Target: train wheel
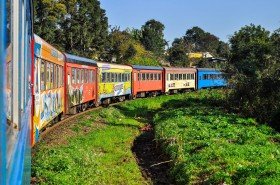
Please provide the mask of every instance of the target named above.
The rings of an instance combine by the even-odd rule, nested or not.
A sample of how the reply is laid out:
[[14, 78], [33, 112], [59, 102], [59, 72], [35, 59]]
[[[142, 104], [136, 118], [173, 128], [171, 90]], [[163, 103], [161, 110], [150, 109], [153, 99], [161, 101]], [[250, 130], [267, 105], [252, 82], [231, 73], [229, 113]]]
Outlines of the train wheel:
[[81, 106], [83, 112], [84, 111], [87, 109], [87, 104], [82, 104], [82, 108]]

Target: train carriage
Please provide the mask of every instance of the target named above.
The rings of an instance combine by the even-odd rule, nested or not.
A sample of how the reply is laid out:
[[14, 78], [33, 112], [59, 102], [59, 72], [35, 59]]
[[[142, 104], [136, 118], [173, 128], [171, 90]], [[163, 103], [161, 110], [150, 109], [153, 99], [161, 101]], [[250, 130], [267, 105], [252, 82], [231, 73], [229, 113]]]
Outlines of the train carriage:
[[164, 71], [162, 67], [146, 66], [132, 65], [133, 70], [132, 75], [132, 84], [133, 88], [132, 92], [133, 94], [133, 98], [140, 97], [146, 97], [147, 95], [151, 95], [155, 96], [164, 92], [164, 84], [162, 79], [163, 77]]
[[13, 1], [7, 0], [0, 0], [0, 24], [1, 28], [0, 33], [0, 53], [1, 57], [0, 68], [1, 69], [0, 74], [0, 130], [0, 184], [26, 184], [30, 183], [30, 168], [31, 164], [30, 144], [32, 99], [31, 92], [32, 87], [31, 82], [32, 64], [33, 60], [32, 55], [33, 48], [32, 11], [32, 1], [26, 0]]
[[196, 88], [196, 69], [194, 68], [178, 68], [166, 67], [164, 68], [165, 72], [165, 92], [168, 93], [176, 93], [179, 91], [195, 90]]
[[113, 100], [123, 101], [126, 99], [131, 97], [132, 93], [131, 79], [132, 67], [124, 65], [114, 64], [105, 63], [97, 62], [98, 68], [98, 102], [102, 104], [108, 104]]
[[96, 61], [82, 57], [77, 56], [69, 54], [65, 54], [66, 58], [65, 71], [66, 76], [65, 77], [65, 85], [66, 89], [65, 90], [65, 97], [66, 113], [76, 114], [76, 112], [83, 111], [87, 108], [94, 106], [92, 105], [98, 106], [97, 99], [97, 65]]
[[216, 69], [210, 68], [197, 68], [197, 77], [198, 75], [197, 82], [197, 89], [212, 88], [219, 87], [223, 87], [227, 86], [227, 84], [226, 75], [220, 71]]
[[54, 120], [58, 121], [61, 117], [63, 113], [64, 109], [64, 79], [63, 81], [64, 73], [64, 68], [65, 58], [63, 54], [38, 36], [35, 34], [35, 47], [34, 76], [34, 99], [35, 97], [34, 106], [34, 114], [33, 118], [34, 124], [34, 131], [35, 139], [37, 140], [39, 136], [39, 131]]

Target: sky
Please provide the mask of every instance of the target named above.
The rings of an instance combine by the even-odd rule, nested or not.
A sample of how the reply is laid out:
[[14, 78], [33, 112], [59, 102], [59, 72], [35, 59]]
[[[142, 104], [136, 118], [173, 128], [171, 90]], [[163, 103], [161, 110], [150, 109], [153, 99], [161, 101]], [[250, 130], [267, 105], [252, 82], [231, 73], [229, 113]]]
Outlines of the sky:
[[109, 25], [114, 26], [119, 26], [123, 30], [127, 28], [140, 28], [147, 21], [151, 19], [155, 19], [161, 22], [165, 25], [165, 39], [171, 44], [174, 39], [181, 37], [186, 33], [186, 30], [191, 28], [194, 26], [198, 26], [207, 31], [217, 36], [226, 43], [231, 35], [232, 35], [242, 27], [251, 23], [262, 26], [268, 30], [273, 31], [280, 28], [280, 0], [100, 0], [102, 8], [106, 10], [106, 14], [109, 20]]

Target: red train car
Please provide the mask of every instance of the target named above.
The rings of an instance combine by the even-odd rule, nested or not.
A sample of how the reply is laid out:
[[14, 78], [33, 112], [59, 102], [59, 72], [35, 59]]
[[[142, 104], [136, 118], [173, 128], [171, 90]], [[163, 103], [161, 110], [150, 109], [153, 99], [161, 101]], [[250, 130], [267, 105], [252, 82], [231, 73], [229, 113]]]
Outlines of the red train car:
[[132, 65], [133, 71], [132, 80], [133, 92], [133, 98], [140, 97], [144, 97], [148, 95], [150, 95], [155, 96], [164, 92], [164, 82], [163, 84], [164, 71], [162, 67], [146, 66]]
[[65, 112], [68, 114], [74, 114], [85, 110], [89, 107], [96, 106], [97, 104], [97, 98], [98, 94], [97, 87], [97, 65], [96, 61], [82, 57], [77, 56], [69, 54], [65, 54], [66, 58], [65, 73], [65, 85], [66, 83], [65, 90]]

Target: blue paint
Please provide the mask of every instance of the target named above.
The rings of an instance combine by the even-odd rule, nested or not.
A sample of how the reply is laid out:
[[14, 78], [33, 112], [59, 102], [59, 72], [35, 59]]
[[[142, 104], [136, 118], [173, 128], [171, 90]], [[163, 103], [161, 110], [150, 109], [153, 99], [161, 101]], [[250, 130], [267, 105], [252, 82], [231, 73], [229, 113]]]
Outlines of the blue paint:
[[[30, 123], [31, 119], [30, 115], [31, 115], [30, 109], [24, 109], [26, 110], [22, 115], [21, 120], [21, 124], [22, 126], [20, 131], [18, 134], [16, 142], [14, 144], [15, 148], [14, 152], [13, 157], [11, 160], [8, 170], [7, 179], [8, 184], [28, 184], [30, 183], [31, 171], [31, 160], [30, 133]], [[30, 100], [26, 108], [30, 107], [31, 105], [31, 100]]]
[[136, 65], [132, 65], [133, 70], [134, 69], [141, 70], [163, 70], [163, 68], [162, 67], [154, 66], [146, 66]]
[[6, 52], [5, 51], [5, 41], [6, 43], [5, 37], [6, 31], [5, 27], [5, 23], [6, 17], [5, 18], [6, 10], [6, 5], [4, 0], [0, 0], [0, 62], [0, 106], [0, 156], [0, 184], [6, 184], [6, 128], [5, 101], [5, 94], [4, 90], [5, 86], [5, 66], [6, 62], [2, 62], [6, 60], [5, 59]]
[[[224, 77], [220, 77], [224, 74], [220, 71], [215, 69], [203, 68], [198, 68], [197, 71], [197, 89], [209, 88], [218, 87], [223, 87], [227, 86], [227, 81]], [[205, 75], [206, 77], [208, 75], [219, 76], [218, 78], [214, 79], [205, 79]]]
[[97, 66], [97, 62], [94, 60], [83, 57], [78, 56], [70, 54], [65, 54], [66, 58], [67, 58], [67, 62], [79, 64], [84, 65]]

